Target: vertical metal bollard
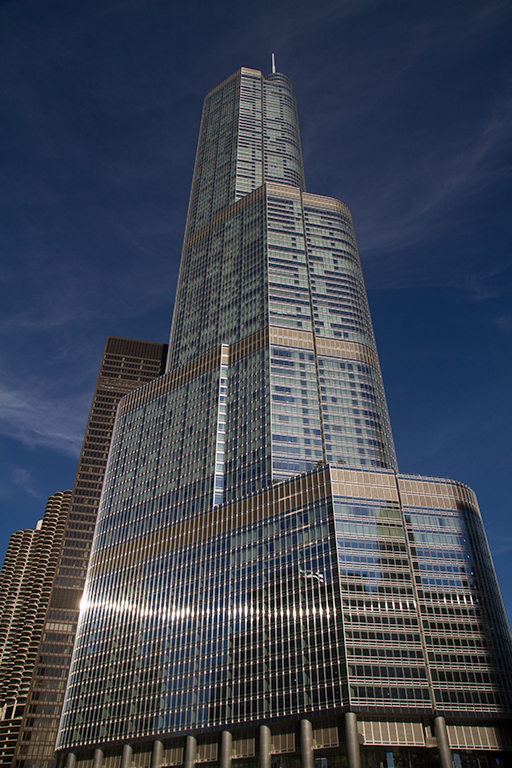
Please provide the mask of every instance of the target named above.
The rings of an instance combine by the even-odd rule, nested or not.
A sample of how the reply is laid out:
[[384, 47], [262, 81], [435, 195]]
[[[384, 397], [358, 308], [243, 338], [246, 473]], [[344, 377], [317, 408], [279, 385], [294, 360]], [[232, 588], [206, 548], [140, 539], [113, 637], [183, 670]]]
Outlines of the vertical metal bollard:
[[267, 726], [260, 726], [259, 733], [259, 768], [271, 768], [271, 729]]
[[361, 768], [360, 748], [359, 739], [359, 734], [357, 728], [357, 717], [355, 713], [347, 712], [345, 715], [345, 723], [346, 739], [348, 763], [348, 768]]
[[132, 755], [133, 751], [131, 746], [126, 743], [123, 747], [122, 757], [121, 764], [121, 768], [131, 768]]
[[187, 736], [185, 750], [184, 764], [184, 768], [195, 768], [197, 752], [197, 740], [192, 736]]
[[220, 764], [220, 768], [231, 768], [232, 758], [232, 734], [228, 731], [223, 731], [221, 735], [221, 747]]
[[452, 756], [446, 726], [445, 718], [441, 716], [434, 717], [434, 729], [437, 739], [440, 758], [441, 768], [452, 768]]
[[151, 760], [151, 768], [160, 768], [162, 763], [163, 757], [163, 743], [156, 739], [153, 743], [152, 755]]
[[301, 768], [314, 768], [313, 739], [313, 730], [312, 723], [306, 719], [302, 719], [300, 722], [300, 736]]

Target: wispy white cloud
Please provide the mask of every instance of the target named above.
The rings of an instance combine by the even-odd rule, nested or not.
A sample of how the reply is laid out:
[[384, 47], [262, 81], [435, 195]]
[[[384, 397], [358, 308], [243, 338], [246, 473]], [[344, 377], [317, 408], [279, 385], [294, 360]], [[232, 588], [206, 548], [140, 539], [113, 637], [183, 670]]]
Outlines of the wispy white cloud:
[[397, 144], [394, 154], [373, 168], [371, 187], [361, 185], [358, 191], [364, 200], [363, 242], [366, 255], [407, 248], [428, 236], [442, 232], [448, 226], [453, 227], [454, 211], [492, 185], [510, 177], [512, 173], [512, 166], [503, 156], [509, 145], [512, 126], [512, 99], [509, 93], [496, 97], [487, 115], [478, 124], [464, 125], [464, 133], [439, 132], [434, 143], [426, 137], [422, 144], [405, 152]]
[[19, 385], [11, 390], [3, 385], [0, 389], [0, 433], [18, 441], [27, 446], [43, 446], [73, 456], [79, 456], [90, 394], [69, 396], [54, 394]]
[[41, 498], [42, 494], [37, 490], [36, 485], [37, 485], [32, 472], [23, 467], [17, 466], [12, 466], [10, 472], [10, 482], [15, 486], [20, 488], [29, 495], [35, 498]]
[[512, 536], [503, 535], [498, 536], [489, 536], [489, 543], [493, 553], [493, 557], [501, 557], [512, 553]]
[[486, 35], [506, 20], [510, 10], [509, 0], [490, 0], [485, 3], [473, 3], [461, 4], [447, 3], [443, 13], [429, 13], [420, 21], [416, 20], [409, 28], [411, 47], [410, 53], [418, 58], [430, 54], [432, 50], [441, 51], [447, 48], [451, 51], [469, 46], [485, 44]]
[[[375, 38], [364, 48], [339, 49], [338, 67], [332, 67], [334, 57], [326, 53], [330, 66], [323, 70], [321, 58], [315, 71], [305, 65], [297, 78], [311, 103], [318, 107], [307, 115], [304, 147], [309, 188], [312, 177], [315, 191], [325, 191], [346, 201], [356, 218], [356, 230], [372, 283], [387, 287], [430, 281], [448, 269], [439, 270], [435, 251], [427, 263], [415, 259], [414, 246], [441, 237], [449, 228], [486, 226], [486, 221], [468, 221], [463, 208], [511, 175], [510, 140], [512, 133], [512, 93], [504, 71], [487, 91], [480, 82], [474, 86], [474, 99], [467, 90], [469, 79], [461, 74], [462, 61], [475, 59], [507, 20], [511, 6], [502, 0], [488, 3], [448, 4], [441, 11], [421, 14], [398, 14], [395, 21], [383, 20], [380, 42]], [[324, 147], [328, 163], [318, 156], [318, 149]], [[454, 106], [459, 102], [464, 106], [460, 113]]]
[[494, 321], [496, 326], [503, 332], [508, 334], [512, 334], [512, 313], [507, 313], [509, 314], [504, 314], [496, 317]]

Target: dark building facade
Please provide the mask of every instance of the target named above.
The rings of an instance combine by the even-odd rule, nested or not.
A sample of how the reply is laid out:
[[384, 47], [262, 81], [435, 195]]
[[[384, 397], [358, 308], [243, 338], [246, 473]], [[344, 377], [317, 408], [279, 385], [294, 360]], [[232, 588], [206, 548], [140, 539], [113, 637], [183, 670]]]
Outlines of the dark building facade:
[[243, 68], [207, 95], [202, 118], [165, 376], [124, 397], [117, 412], [58, 737], [58, 756], [70, 768], [142, 768], [207, 763], [212, 768], [296, 768], [456, 767], [505, 765], [511, 750], [511, 639], [476, 499], [469, 487], [453, 480], [399, 475], [364, 284], [350, 214], [343, 202], [306, 193], [294, 95], [287, 77]]
[[[30, 653], [24, 662], [23, 689], [13, 710], [16, 718], [12, 724], [8, 719], [9, 698], [0, 729], [0, 765], [10, 765], [28, 768], [47, 768], [54, 764], [54, 746], [75, 634], [87, 566], [116, 411], [120, 399], [133, 390], [161, 375], [165, 366], [167, 345], [119, 338], [109, 337], [105, 346], [87, 425], [72, 493], [56, 494], [49, 501], [43, 524], [50, 513], [52, 522], [56, 516], [55, 505], [59, 505], [59, 516], [50, 561], [38, 566], [44, 589], [44, 600], [38, 608], [36, 631], [31, 634]], [[14, 571], [5, 577], [6, 589], [18, 588], [24, 607], [18, 609], [18, 621], [24, 626], [28, 608], [34, 601], [32, 582], [38, 578], [27, 560], [28, 576], [21, 576]], [[29, 545], [23, 543], [29, 534], [41, 537], [42, 533], [37, 531], [14, 534], [13, 541], [20, 539], [20, 550]], [[15, 545], [11, 542], [3, 569], [10, 568], [10, 552]]]

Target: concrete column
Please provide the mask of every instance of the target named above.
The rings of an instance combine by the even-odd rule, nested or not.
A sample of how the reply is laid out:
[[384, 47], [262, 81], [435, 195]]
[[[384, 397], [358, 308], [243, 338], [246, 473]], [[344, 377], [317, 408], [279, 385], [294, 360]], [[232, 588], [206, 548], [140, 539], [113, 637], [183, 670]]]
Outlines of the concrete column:
[[221, 735], [220, 768], [231, 768], [232, 760], [232, 734], [228, 731], [223, 731]]
[[357, 717], [355, 713], [349, 712], [345, 712], [345, 722], [346, 742], [347, 748], [348, 768], [361, 768], [360, 748], [359, 739], [359, 735], [357, 727]]
[[187, 736], [185, 750], [184, 764], [184, 768], [195, 768], [197, 751], [197, 743], [196, 739], [192, 736]]
[[259, 764], [258, 768], [271, 768], [271, 731], [269, 727], [262, 725], [259, 729]]
[[104, 756], [102, 749], [96, 748], [94, 753], [93, 764], [93, 768], [102, 768]]
[[75, 768], [77, 761], [76, 755], [71, 752], [67, 754], [66, 764], [66, 768]]
[[443, 716], [438, 716], [434, 718], [434, 729], [439, 751], [441, 768], [452, 768], [452, 756], [448, 736], [445, 719]]
[[123, 749], [121, 763], [121, 768], [131, 768], [132, 756], [133, 751], [131, 746], [128, 744], [124, 744]]
[[300, 740], [301, 762], [301, 768], [314, 768], [313, 739], [313, 730], [312, 723], [306, 719], [300, 720]]
[[163, 742], [156, 740], [153, 743], [151, 763], [151, 768], [160, 768], [163, 760]]

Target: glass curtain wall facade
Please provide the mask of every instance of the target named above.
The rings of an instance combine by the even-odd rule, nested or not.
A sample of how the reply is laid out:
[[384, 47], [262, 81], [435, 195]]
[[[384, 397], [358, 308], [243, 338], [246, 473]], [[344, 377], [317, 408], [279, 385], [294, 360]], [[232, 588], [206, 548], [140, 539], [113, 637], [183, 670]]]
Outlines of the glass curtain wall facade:
[[481, 760], [507, 749], [505, 723], [510, 716], [510, 636], [474, 494], [459, 482], [399, 476], [364, 284], [350, 214], [344, 203], [305, 192], [295, 99], [287, 77], [242, 69], [207, 95], [203, 113], [165, 375], [123, 398], [115, 423], [57, 745], [66, 764], [113, 768], [193, 764], [281, 766], [332, 768], [388, 765], [451, 766], [451, 749], [462, 767], [468, 745], [481, 750]]

